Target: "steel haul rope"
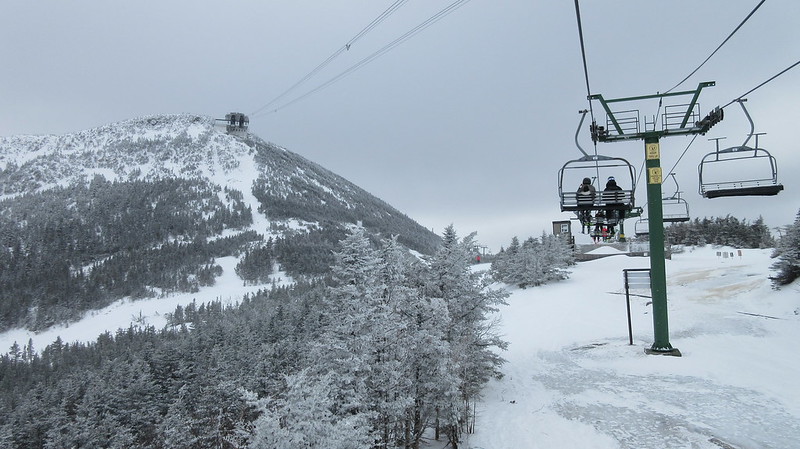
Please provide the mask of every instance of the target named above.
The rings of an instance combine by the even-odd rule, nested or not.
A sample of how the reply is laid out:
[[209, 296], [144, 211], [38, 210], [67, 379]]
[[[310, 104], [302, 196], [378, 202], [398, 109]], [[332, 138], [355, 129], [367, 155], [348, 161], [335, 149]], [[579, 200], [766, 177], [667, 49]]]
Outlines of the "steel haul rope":
[[277, 102], [289, 93], [307, 81], [328, 65], [342, 53], [350, 49], [351, 46], [407, 2], [409, 0], [397, 0], [352, 38], [344, 45], [338, 49], [326, 59], [298, 81], [269, 102], [250, 114], [254, 116]]
[[751, 17], [761, 6], [766, 0], [761, 0], [756, 6], [745, 18], [728, 36], [697, 68], [693, 71], [677, 84], [673, 87], [665, 92], [666, 93], [670, 92], [678, 87], [686, 81], [693, 75], [707, 62], [713, 57], [716, 52], [720, 50], [728, 41]]
[[471, 0], [457, 0], [452, 3], [399, 37], [383, 47], [317, 87], [291, 100], [284, 104], [273, 109], [268, 113], [273, 113], [278, 111], [302, 100], [315, 93], [320, 91], [359, 69], [386, 53], [410, 39], [417, 34], [437, 22]]

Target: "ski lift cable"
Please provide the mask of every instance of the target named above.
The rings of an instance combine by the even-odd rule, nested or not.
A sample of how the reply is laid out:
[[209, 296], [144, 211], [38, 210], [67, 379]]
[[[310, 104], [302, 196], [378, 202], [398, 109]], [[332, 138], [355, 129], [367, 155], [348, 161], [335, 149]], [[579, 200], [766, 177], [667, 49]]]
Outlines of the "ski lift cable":
[[644, 171], [645, 165], [646, 160], [643, 160], [638, 173], [636, 180], [636, 185], [639, 185], [640, 179], [641, 178]]
[[748, 95], [763, 86], [795, 67], [800, 65], [800, 60], [799, 60], [793, 64], [770, 78], [745, 93], [734, 99], [725, 105], [720, 108], [723, 109], [728, 106], [736, 102], [741, 100]]
[[749, 14], [742, 21], [723, 41], [703, 62], [681, 81], [673, 87], [664, 93], [669, 93], [678, 87], [685, 82], [705, 65], [731, 38], [753, 15], [763, 4], [767, 0], [761, 0]]
[[328, 65], [341, 54], [346, 51], [356, 42], [391, 15], [398, 9], [405, 4], [408, 0], [397, 0], [385, 10], [369, 24], [360, 31], [345, 44], [339, 48], [326, 59], [290, 87], [267, 103], [249, 115], [254, 116], [265, 109], [274, 104], [314, 76]]
[[385, 46], [324, 83], [300, 96], [276, 108], [272, 112], [276, 112], [297, 102], [331, 85], [364, 66], [396, 47], [408, 40], [415, 35], [433, 24], [470, 0], [457, 0], [436, 14]]
[[[595, 120], [592, 103], [589, 99], [591, 96], [591, 92], [589, 80], [588, 67], [586, 56], [585, 43], [583, 33], [581, 17], [579, 4], [579, 0], [574, 0], [577, 24], [584, 72], [587, 94], [587, 99], [589, 106], [590, 117], [594, 126]], [[597, 142], [594, 140], [594, 150], [595, 162], [596, 178], [598, 182], [598, 187], [600, 187], [599, 162], [597, 156], [598, 156], [597, 149]]]
[[452, 3], [396, 39], [383, 47], [317, 87], [266, 113], [274, 113], [306, 98], [311, 95], [320, 91], [354, 72], [403, 43], [410, 39], [420, 32], [426, 29], [471, 0], [457, 0]]
[[398, 9], [404, 5], [408, 0], [396, 0], [393, 4], [371, 23], [345, 44], [347, 49], [354, 43], [369, 32]]
[[[577, 24], [584, 72], [587, 94], [587, 100], [591, 96], [591, 92], [589, 80], [588, 68], [582, 25], [579, 3], [579, 0], [574, 0], [575, 5]], [[589, 104], [590, 116], [594, 124], [595, 120], [591, 101], [589, 99]]]
[[[693, 138], [691, 140], [678, 159], [672, 167], [667, 173], [668, 173], [672, 174], [679, 163], [684, 156], [692, 145], [698, 136], [698, 134], [694, 134]], [[663, 179], [662, 178], [662, 186], [666, 181], [667, 180]]]

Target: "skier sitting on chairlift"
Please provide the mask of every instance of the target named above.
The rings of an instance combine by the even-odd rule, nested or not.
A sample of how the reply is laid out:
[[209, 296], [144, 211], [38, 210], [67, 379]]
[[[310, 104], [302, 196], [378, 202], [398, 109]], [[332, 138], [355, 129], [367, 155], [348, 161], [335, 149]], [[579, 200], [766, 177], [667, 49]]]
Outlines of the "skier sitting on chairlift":
[[587, 177], [583, 179], [583, 180], [577, 191], [577, 201], [579, 208], [583, 209], [578, 212], [578, 216], [582, 226], [582, 234], [585, 227], [588, 232], [590, 226], [591, 218], [591, 211], [588, 209], [593, 205], [596, 195], [596, 189], [591, 183], [591, 179]]
[[594, 229], [591, 234], [594, 243], [598, 243], [600, 241], [604, 239], [604, 233], [605, 217], [606, 219], [605, 213], [600, 209], [595, 215], [594, 219], [595, 225]]
[[[609, 224], [608, 229], [609, 235], [614, 235], [614, 226], [624, 218], [624, 203], [620, 202], [623, 199], [622, 188], [618, 186], [613, 176], [609, 176], [604, 192], [604, 198], [608, 207], [608, 211], [606, 215]], [[618, 191], [621, 193], [616, 193]]]

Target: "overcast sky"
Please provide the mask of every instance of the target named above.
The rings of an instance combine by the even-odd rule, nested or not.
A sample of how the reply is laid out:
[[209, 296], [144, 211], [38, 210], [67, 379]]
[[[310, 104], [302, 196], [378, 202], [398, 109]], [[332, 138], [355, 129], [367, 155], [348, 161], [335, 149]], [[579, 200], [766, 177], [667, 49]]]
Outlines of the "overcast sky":
[[[524, 238], [550, 231], [552, 221], [571, 217], [558, 210], [557, 172], [566, 161], [581, 156], [573, 142], [580, 110], [589, 107], [573, 1], [471, 0], [405, 42], [325, 88], [283, 108], [285, 104], [331, 80], [451, 4], [452, 0], [409, 0], [301, 86], [267, 108], [261, 109], [342, 47], [393, 4], [393, 0], [181, 1], [44, 0], [33, 2], [5, 2], [0, 20], [0, 135], [69, 133], [146, 115], [181, 112], [220, 117], [233, 110], [250, 114], [250, 132], [314, 161], [366, 189], [437, 233], [452, 222], [461, 236], [477, 230], [478, 240], [495, 252], [515, 235]], [[758, 4], [758, 0], [583, 0], [581, 9], [591, 91], [610, 99], [668, 91], [694, 70]], [[722, 147], [742, 144], [750, 128], [737, 103], [725, 109], [725, 120], [695, 142], [674, 170], [693, 217], [730, 215], [752, 221], [762, 214], [770, 227], [793, 223], [800, 204], [791, 178], [800, 170], [797, 129], [800, 124], [800, 66], [748, 95], [747, 107], [761, 136], [758, 144], [778, 158], [779, 178], [787, 189], [776, 197], [702, 199], [698, 193], [697, 165], [715, 146], [708, 138], [727, 137]], [[702, 114], [726, 104], [800, 60], [800, 1], [768, 0], [704, 67], [676, 90], [694, 90], [701, 81], [716, 81], [716, 86], [703, 90], [699, 100]], [[644, 142], [598, 143], [597, 153], [627, 158], [639, 171], [644, 155]], [[668, 171], [688, 145], [692, 137], [669, 137], [661, 140], [662, 166]], [[579, 138], [584, 149], [594, 152], [587, 125]], [[634, 105], [651, 118], [657, 111], [657, 105]], [[644, 180], [639, 180], [637, 204], [646, 202]], [[595, 118], [602, 123], [606, 115], [594, 104]], [[665, 185], [665, 195], [675, 188]]]

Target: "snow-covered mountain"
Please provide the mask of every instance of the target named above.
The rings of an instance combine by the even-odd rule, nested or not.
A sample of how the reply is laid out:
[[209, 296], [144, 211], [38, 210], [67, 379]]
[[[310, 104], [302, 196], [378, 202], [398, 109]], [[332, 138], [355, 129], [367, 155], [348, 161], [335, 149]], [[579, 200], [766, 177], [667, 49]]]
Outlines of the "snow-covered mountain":
[[400, 243], [420, 253], [432, 253], [440, 238], [381, 200], [343, 178], [297, 154], [249, 134], [230, 135], [210, 117], [182, 114], [143, 117], [62, 136], [13, 136], [0, 138], [0, 221], [3, 231], [0, 246], [0, 300], [0, 329], [22, 325], [39, 329], [76, 316], [68, 310], [84, 310], [103, 307], [122, 297], [156, 296], [171, 291], [192, 291], [213, 284], [221, 269], [214, 258], [237, 256], [237, 273], [250, 283], [269, 283], [268, 273], [277, 265], [294, 275], [324, 275], [331, 250], [347, 228], [359, 223], [378, 239], [396, 235]]
[[205, 178], [220, 186], [238, 189], [247, 197], [258, 187], [258, 200], [250, 196], [247, 203], [262, 210], [270, 220], [303, 219], [310, 221], [330, 219], [341, 221], [329, 215], [341, 215], [342, 221], [363, 221], [366, 228], [380, 229], [378, 222], [397, 221], [398, 230], [407, 245], [422, 252], [428, 252], [439, 242], [436, 237], [392, 207], [336, 174], [286, 149], [265, 141], [254, 135], [234, 136], [228, 134], [209, 117], [181, 114], [143, 117], [62, 136], [22, 136], [0, 137], [0, 199], [78, 182], [88, 182], [94, 175], [101, 175], [110, 181], [170, 178]]
[[221, 173], [232, 173], [243, 165], [252, 149], [236, 138], [215, 128], [213, 119], [207, 117], [183, 115], [145, 117], [107, 125], [97, 128], [66, 135], [16, 136], [0, 138], [0, 167], [3, 171], [0, 186], [4, 195], [25, 193], [59, 184], [74, 182], [100, 174], [112, 180], [138, 178], [206, 176], [211, 177]]

